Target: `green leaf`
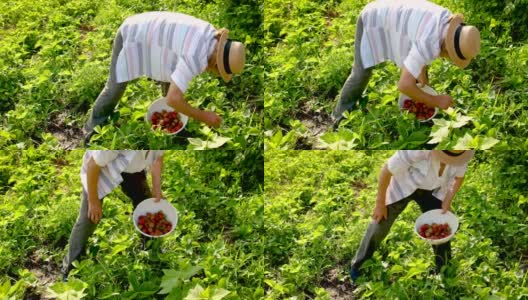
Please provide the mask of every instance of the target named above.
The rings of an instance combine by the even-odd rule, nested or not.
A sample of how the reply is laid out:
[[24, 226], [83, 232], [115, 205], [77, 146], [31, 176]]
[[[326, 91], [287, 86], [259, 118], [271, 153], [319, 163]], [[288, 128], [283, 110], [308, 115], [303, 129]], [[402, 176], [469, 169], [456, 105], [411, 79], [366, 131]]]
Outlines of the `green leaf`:
[[160, 287], [163, 289], [157, 294], [166, 294], [170, 293], [173, 289], [181, 286], [184, 281], [189, 280], [193, 276], [203, 269], [199, 266], [190, 266], [180, 271], [172, 270], [163, 270], [164, 274]]
[[230, 140], [232, 139], [230, 138], [219, 136], [215, 134], [213, 137], [212, 141], [208, 142], [207, 144], [207, 148], [210, 149], [218, 148], [222, 146]]
[[198, 283], [194, 288], [190, 290], [188, 294], [184, 299], [185, 300], [201, 300], [205, 299], [201, 296], [201, 294], [204, 290]]
[[128, 275], [128, 279], [131, 285], [133, 290], [138, 290], [139, 286], [139, 283], [135, 274], [133, 273], [129, 273]]
[[126, 249], [128, 245], [126, 244], [119, 244], [115, 246], [114, 246], [111, 253], [111, 256], [114, 256]]
[[391, 274], [395, 274], [402, 273], [404, 272], [404, 268], [400, 265], [395, 265], [390, 269], [389, 273]]
[[444, 126], [439, 128], [435, 131], [432, 131], [430, 135], [433, 138], [427, 143], [430, 144], [434, 144], [442, 142], [448, 135], [449, 133], [449, 128], [448, 126]]
[[470, 145], [473, 139], [473, 138], [470, 134], [466, 133], [465, 135], [457, 140], [457, 142], [454, 147], [454, 150], [464, 150], [471, 149]]
[[194, 288], [190, 290], [188, 294], [184, 299], [185, 300], [220, 300], [227, 296], [230, 292], [229, 291], [222, 288], [212, 288], [208, 287], [208, 288], [204, 290], [205, 289], [198, 284], [194, 287]]
[[215, 289], [212, 297], [210, 298], [213, 300], [220, 300], [222, 299], [230, 293], [229, 291], [221, 288], [217, 289]]
[[196, 150], [200, 150], [213, 149], [218, 148], [222, 146], [232, 138], [229, 138], [220, 136], [215, 133], [210, 140], [205, 141], [199, 138], [188, 138], [188, 140], [191, 145], [191, 149]]
[[496, 139], [491, 137], [488, 137], [484, 138], [481, 145], [480, 144], [480, 149], [482, 150], [486, 150], [491, 148], [499, 142], [500, 141]]
[[358, 137], [358, 135], [350, 130], [346, 129], [342, 129], [338, 132], [329, 132], [319, 137], [319, 148], [325, 148], [335, 150], [344, 150], [353, 149], [357, 145], [356, 141]]
[[84, 292], [88, 285], [84, 282], [78, 279], [71, 277], [67, 283], [61, 282], [55, 283], [48, 287], [47, 292], [47, 297], [56, 298], [60, 300], [68, 300], [81, 299], [87, 295]]
[[472, 120], [472, 118], [468, 116], [463, 116], [462, 114], [458, 113], [457, 114], [455, 121], [451, 124], [452, 128], [458, 128], [462, 127], [468, 123]]

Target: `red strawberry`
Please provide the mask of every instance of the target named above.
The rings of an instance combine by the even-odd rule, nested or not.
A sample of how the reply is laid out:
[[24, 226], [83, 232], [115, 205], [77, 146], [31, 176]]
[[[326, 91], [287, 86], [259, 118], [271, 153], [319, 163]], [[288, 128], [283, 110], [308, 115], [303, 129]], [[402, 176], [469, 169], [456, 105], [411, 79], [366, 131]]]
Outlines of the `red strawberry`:
[[[166, 218], [166, 216], [161, 210], [155, 213], [148, 213], [138, 218], [138, 226], [141, 231], [149, 235], [159, 236], [167, 233], [171, 230], [172, 226], [170, 222]], [[141, 220], [141, 224], [139, 220]]]

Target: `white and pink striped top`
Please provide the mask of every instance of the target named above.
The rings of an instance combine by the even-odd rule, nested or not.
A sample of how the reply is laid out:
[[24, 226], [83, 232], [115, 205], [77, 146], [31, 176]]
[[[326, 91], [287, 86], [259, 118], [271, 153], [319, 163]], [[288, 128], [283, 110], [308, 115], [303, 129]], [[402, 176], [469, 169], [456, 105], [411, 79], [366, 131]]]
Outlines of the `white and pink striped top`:
[[432, 190], [435, 197], [443, 202], [447, 193], [454, 183], [456, 177], [464, 177], [468, 166], [469, 162], [461, 166], [446, 165], [441, 177], [438, 174], [440, 167], [440, 162], [432, 154], [431, 150], [399, 150], [388, 160], [387, 165], [389, 170], [392, 175], [386, 194], [386, 205], [392, 204], [409, 196], [418, 189]]
[[217, 41], [214, 37], [216, 29], [209, 23], [191, 16], [179, 13], [167, 12], [149, 12], [132, 16], [126, 19], [119, 29], [123, 38], [123, 48], [118, 56], [116, 70], [116, 82], [126, 82], [144, 76], [163, 82], [168, 82], [172, 81], [179, 87], [181, 91], [185, 92], [192, 78], [206, 70], [208, 59], [212, 54]]
[[97, 187], [98, 198], [101, 199], [107, 195], [123, 181], [122, 173], [138, 172], [144, 170], [149, 169], [156, 159], [163, 156], [165, 151], [163, 150], [87, 150], [84, 155], [83, 162], [80, 174], [83, 190], [88, 192], [88, 163], [92, 157], [96, 164], [101, 167]]
[[417, 79], [423, 66], [428, 65], [439, 56], [441, 43], [444, 37], [451, 12], [445, 8], [425, 0], [379, 0], [370, 3], [362, 10], [361, 15], [364, 30], [361, 40], [361, 57], [364, 68], [368, 68], [388, 60], [392, 61], [402, 69], [403, 65]]

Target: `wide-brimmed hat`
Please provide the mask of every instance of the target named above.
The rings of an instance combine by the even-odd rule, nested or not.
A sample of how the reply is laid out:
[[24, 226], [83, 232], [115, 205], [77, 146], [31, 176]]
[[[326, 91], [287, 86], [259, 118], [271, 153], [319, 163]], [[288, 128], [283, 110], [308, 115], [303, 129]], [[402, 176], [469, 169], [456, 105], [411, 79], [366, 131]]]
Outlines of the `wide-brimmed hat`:
[[462, 14], [455, 14], [450, 17], [445, 42], [446, 49], [450, 59], [454, 64], [461, 68], [465, 68], [480, 51], [480, 35], [479, 31], [476, 27], [464, 24], [464, 18]]
[[243, 44], [239, 42], [235, 41], [231, 41], [229, 38], [229, 31], [226, 29], [221, 29], [217, 44], [217, 55], [216, 60], [219, 73], [224, 81], [228, 82], [232, 78], [233, 74], [241, 73], [245, 65], [245, 48]]
[[475, 151], [473, 150], [466, 150], [461, 152], [457, 152], [446, 150], [432, 150], [432, 153], [433, 157], [446, 164], [457, 166], [463, 165], [464, 164], [471, 160], [474, 155]]

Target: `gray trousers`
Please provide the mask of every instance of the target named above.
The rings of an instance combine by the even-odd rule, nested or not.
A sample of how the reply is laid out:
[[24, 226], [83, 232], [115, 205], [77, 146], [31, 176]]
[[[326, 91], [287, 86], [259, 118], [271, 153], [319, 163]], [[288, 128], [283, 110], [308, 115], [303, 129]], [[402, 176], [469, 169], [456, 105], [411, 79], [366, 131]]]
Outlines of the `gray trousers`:
[[361, 55], [361, 40], [363, 33], [363, 25], [361, 17], [358, 17], [356, 28], [355, 41], [354, 63], [350, 74], [341, 90], [338, 102], [332, 113], [332, 118], [338, 122], [342, 119], [343, 112], [352, 110], [360, 98], [368, 83], [372, 75], [373, 67], [365, 69], [362, 62]]
[[[118, 31], [114, 40], [109, 75], [105, 86], [99, 95], [96, 100], [89, 118], [83, 128], [84, 134], [91, 134], [96, 126], [100, 125], [106, 122], [108, 118], [112, 113], [126, 89], [128, 82], [116, 83], [116, 66], [118, 57], [123, 47], [123, 39], [120, 31]], [[168, 82], [161, 82], [162, 95], [165, 97], [168, 91], [170, 83]]]
[[[88, 217], [88, 201], [87, 192], [83, 189], [81, 205], [79, 215], [70, 235], [69, 244], [69, 249], [67, 254], [63, 260], [62, 273], [68, 273], [73, 267], [72, 262], [79, 259], [79, 258], [84, 251], [88, 240], [95, 230], [97, 226]], [[123, 181], [121, 184], [122, 191], [132, 200], [134, 209], [141, 201], [151, 197], [151, 192], [147, 182], [145, 172], [131, 173], [122, 173]], [[146, 238], [143, 234], [141, 238]]]
[[[374, 251], [378, 249], [381, 243], [388, 234], [392, 225], [399, 215], [406, 207], [411, 200], [415, 200], [423, 213], [424, 212], [434, 209], [440, 209], [443, 203], [432, 195], [432, 191], [421, 190], [417, 190], [410, 196], [406, 198], [387, 206], [387, 219], [382, 220], [378, 225], [374, 222], [370, 223], [360, 245], [355, 257], [352, 261], [352, 268], [358, 270], [365, 261], [373, 256]], [[451, 249], [450, 242], [439, 245], [432, 245], [435, 256], [436, 270], [439, 272], [442, 266], [450, 260], [451, 256]]]

